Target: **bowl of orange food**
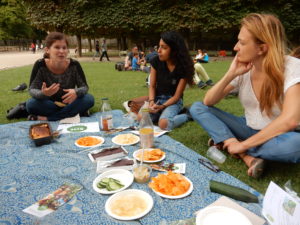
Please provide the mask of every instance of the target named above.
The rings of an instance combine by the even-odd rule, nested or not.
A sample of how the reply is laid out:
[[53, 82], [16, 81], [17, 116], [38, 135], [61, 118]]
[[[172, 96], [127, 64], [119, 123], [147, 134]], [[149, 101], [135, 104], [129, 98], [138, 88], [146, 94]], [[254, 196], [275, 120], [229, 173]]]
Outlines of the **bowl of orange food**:
[[176, 199], [183, 198], [189, 195], [193, 190], [193, 183], [186, 177], [181, 174], [169, 171], [165, 174], [158, 174], [158, 176], [151, 178], [151, 181], [148, 185], [156, 194], [162, 197], [172, 199]]
[[79, 147], [96, 147], [102, 145], [104, 142], [104, 138], [103, 138], [99, 136], [85, 136], [80, 138], [75, 141], [75, 145]]
[[144, 154], [143, 156], [143, 152], [142, 154], [143, 149], [136, 150], [133, 154], [133, 156], [136, 160], [141, 161], [143, 157], [143, 162], [150, 163], [160, 162], [160, 161], [164, 160], [166, 156], [165, 151], [164, 153], [161, 149], [155, 148], [150, 148], [148, 149], [144, 149]]

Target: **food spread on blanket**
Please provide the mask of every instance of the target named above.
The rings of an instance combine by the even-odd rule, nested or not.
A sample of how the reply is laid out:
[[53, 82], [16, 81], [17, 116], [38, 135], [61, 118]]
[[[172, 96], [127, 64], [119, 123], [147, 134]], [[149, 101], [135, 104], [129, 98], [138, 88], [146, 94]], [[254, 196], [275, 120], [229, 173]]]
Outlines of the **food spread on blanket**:
[[121, 217], [133, 217], [142, 213], [147, 209], [148, 205], [145, 199], [140, 196], [135, 194], [136, 193], [131, 193], [124, 195], [117, 198], [112, 202], [110, 206], [110, 210], [115, 214]]
[[113, 139], [115, 143], [122, 145], [128, 145], [133, 144], [139, 141], [139, 137], [133, 134], [129, 133], [127, 134], [122, 134], [118, 135]]
[[162, 162], [158, 164], [150, 164], [149, 166], [154, 170], [165, 172], [170, 171], [174, 171], [172, 172], [184, 174], [185, 173], [186, 163], [164, 163]]
[[151, 170], [150, 167], [149, 167], [145, 165], [137, 165], [133, 170], [134, 178], [137, 183], [145, 183], [149, 181], [150, 177]]
[[[160, 149], [153, 149], [151, 150], [144, 150], [144, 155], [143, 160], [146, 161], [156, 161], [162, 158], [165, 154], [165, 152], [164, 152]], [[142, 153], [143, 155], [142, 151], [141, 151], [137, 153], [136, 157], [140, 160], [142, 159]]]
[[115, 191], [122, 188], [123, 187], [125, 186], [118, 180], [113, 178], [105, 177], [106, 178], [102, 178], [99, 183], [98, 181], [97, 187], [101, 189], [105, 189], [109, 191]]
[[156, 177], [152, 177], [151, 181], [148, 186], [154, 190], [161, 193], [165, 195], [174, 196], [182, 195], [188, 191], [190, 187], [190, 183], [189, 182], [183, 175], [169, 171], [168, 172], [167, 174], [160, 174]]
[[40, 124], [42, 125], [33, 126], [31, 129], [31, 134], [33, 139], [36, 139], [50, 136], [50, 130], [48, 124]]
[[87, 137], [83, 137], [76, 140], [76, 142], [78, 145], [88, 147], [97, 145], [102, 143], [103, 142], [102, 140], [95, 137], [89, 136], [85, 136]]

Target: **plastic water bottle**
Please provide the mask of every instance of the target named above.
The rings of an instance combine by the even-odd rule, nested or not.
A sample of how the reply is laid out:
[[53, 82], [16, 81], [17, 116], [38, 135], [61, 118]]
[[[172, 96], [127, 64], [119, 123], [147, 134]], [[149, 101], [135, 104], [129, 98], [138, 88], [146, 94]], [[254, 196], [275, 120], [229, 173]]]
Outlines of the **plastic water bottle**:
[[149, 114], [149, 109], [147, 108], [143, 108], [141, 111], [142, 119], [141, 117], [139, 128], [139, 132], [140, 136], [141, 146], [143, 149], [148, 148], [152, 148], [154, 145], [154, 130], [152, 121]]
[[108, 98], [102, 98], [101, 114], [100, 119], [100, 124], [101, 130], [108, 131], [112, 129], [113, 127], [113, 121], [112, 110], [108, 100]]

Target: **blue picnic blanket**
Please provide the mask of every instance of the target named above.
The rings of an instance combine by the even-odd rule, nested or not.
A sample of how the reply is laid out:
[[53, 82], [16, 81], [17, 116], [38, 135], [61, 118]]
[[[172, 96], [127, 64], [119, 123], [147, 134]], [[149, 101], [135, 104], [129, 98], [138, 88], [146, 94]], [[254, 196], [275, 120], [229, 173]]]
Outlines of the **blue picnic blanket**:
[[[145, 184], [133, 183], [130, 188], [140, 189], [146, 191], [153, 197], [154, 203], [153, 209], [145, 216], [138, 220], [125, 222], [113, 219], [106, 213], [104, 207], [109, 195], [102, 195], [94, 191], [92, 187], [93, 180], [98, 176], [96, 172], [96, 165], [91, 162], [86, 153], [78, 154], [83, 149], [74, 145], [74, 141], [80, 137], [88, 135], [97, 135], [104, 136], [106, 145], [112, 144], [111, 138], [117, 134], [105, 135], [101, 133], [78, 133], [62, 134], [60, 138], [47, 145], [36, 147], [29, 137], [29, 126], [38, 122], [27, 121], [15, 123], [0, 125], [0, 224], [122, 224], [167, 224], [173, 221], [188, 219], [194, 217], [196, 211], [207, 206], [219, 198], [219, 194], [211, 193], [209, 189], [209, 180], [213, 179], [243, 188], [257, 195], [261, 201], [262, 195], [234, 177], [224, 172], [216, 173], [199, 164], [198, 159], [202, 156], [166, 135], [155, 139], [155, 146], [166, 151], [166, 161], [177, 163], [186, 163], [186, 176], [193, 182], [194, 188], [192, 194], [185, 198], [173, 200], [163, 198], [157, 195]], [[38, 218], [23, 212], [22, 210], [33, 204], [55, 190], [65, 182], [83, 185], [83, 189], [79, 192], [67, 203], [54, 212], [42, 218]], [[242, 206], [260, 216], [261, 204], [237, 202]], [[124, 123], [123, 113], [119, 110], [113, 110], [114, 125], [118, 126]], [[97, 122], [100, 114], [96, 113], [90, 117], [81, 118], [81, 122]], [[139, 149], [139, 144], [132, 146], [126, 146], [130, 157], [135, 150]], [[58, 126], [58, 122], [49, 123], [54, 131]], [[156, 176], [158, 172], [153, 172], [151, 176]]]

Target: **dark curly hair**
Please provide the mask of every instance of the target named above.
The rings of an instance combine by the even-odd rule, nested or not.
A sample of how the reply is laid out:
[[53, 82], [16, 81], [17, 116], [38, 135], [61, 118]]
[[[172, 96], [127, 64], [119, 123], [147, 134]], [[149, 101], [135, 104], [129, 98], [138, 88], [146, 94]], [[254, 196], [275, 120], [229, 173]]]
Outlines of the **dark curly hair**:
[[174, 31], [169, 31], [162, 34], [161, 33], [161, 38], [171, 49], [170, 58], [175, 65], [176, 66], [175, 68], [178, 73], [184, 74], [187, 79], [188, 84], [193, 85], [194, 65], [192, 59], [189, 54], [187, 47], [184, 41], [184, 40], [180, 34]]

